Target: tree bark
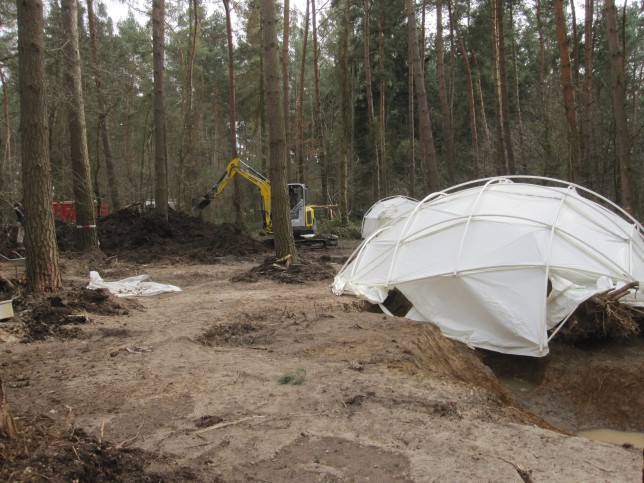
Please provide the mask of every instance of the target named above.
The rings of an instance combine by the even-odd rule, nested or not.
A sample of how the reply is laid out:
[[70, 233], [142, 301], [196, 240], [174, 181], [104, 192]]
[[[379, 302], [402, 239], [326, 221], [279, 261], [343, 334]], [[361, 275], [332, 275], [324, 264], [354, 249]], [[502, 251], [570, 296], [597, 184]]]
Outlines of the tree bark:
[[272, 199], [271, 204], [271, 209], [275, 241], [276, 257], [280, 259], [291, 254], [293, 263], [297, 260], [297, 256], [291, 223], [287, 189], [286, 170], [286, 147], [284, 131], [283, 106], [280, 100], [280, 77], [278, 65], [278, 55], [275, 0], [263, 0], [260, 5], [264, 59], [264, 72], [270, 153], [270, 172]]
[[297, 178], [300, 183], [305, 183], [304, 157], [303, 152], [303, 139], [304, 119], [303, 115], [304, 93], [304, 89], [306, 66], [306, 58], [308, 45], [309, 23], [309, 0], [307, 0], [306, 5], [304, 35], [302, 53], [298, 98], [297, 129], [296, 155], [297, 165]]
[[2, 67], [0, 67], [0, 82], [2, 83], [3, 105], [3, 109], [4, 139], [5, 143], [3, 155], [4, 162], [0, 162], [0, 192], [8, 192], [12, 195], [15, 194], [15, 188], [11, 150], [11, 135], [12, 135], [9, 117], [9, 99], [7, 83], [7, 79]]
[[319, 68], [319, 51], [317, 35], [316, 5], [315, 0], [311, 0], [312, 12], [313, 48], [314, 79], [315, 101], [314, 119], [315, 129], [315, 151], [320, 168], [321, 186], [323, 199], [326, 204], [331, 202], [329, 190], [328, 169], [326, 155], [324, 147], [324, 130], [320, 91]]
[[556, 31], [560, 57], [561, 79], [564, 109], [568, 126], [568, 142], [569, 146], [568, 167], [568, 175], [571, 180], [575, 182], [586, 181], [580, 179], [580, 150], [575, 91], [572, 83], [571, 64], [563, 0], [554, 0], [553, 4], [556, 24]]
[[544, 147], [545, 171], [544, 176], [550, 175], [552, 160], [554, 159], [553, 150], [553, 144], [551, 138], [550, 116], [545, 91], [546, 52], [542, 18], [542, 9], [541, 0], [537, 0], [536, 13], [537, 28], [539, 43], [539, 95], [542, 112], [543, 126], [542, 144]]
[[[230, 6], [230, 0], [223, 0], [226, 14], [226, 22], [228, 51], [229, 83], [229, 112], [230, 134], [230, 141], [231, 159], [238, 158], [236, 123], [236, 103], [235, 82], [234, 55]], [[233, 180], [234, 193], [233, 191], [233, 204], [235, 212], [235, 222], [238, 227], [244, 226], [245, 222], [244, 211], [242, 207], [242, 194], [240, 181], [236, 176]]]
[[405, 0], [408, 25], [408, 34], [409, 44], [411, 45], [414, 80], [419, 112], [420, 136], [423, 147], [424, 164], [426, 165], [427, 173], [426, 186], [433, 192], [440, 191], [440, 177], [438, 169], [438, 164], [434, 142], [423, 76], [423, 71], [421, 66], [420, 51], [414, 9], [413, 0]]
[[340, 92], [341, 104], [342, 128], [341, 154], [339, 162], [339, 206], [341, 219], [344, 224], [348, 223], [348, 168], [350, 152], [352, 126], [351, 121], [351, 111], [353, 104], [351, 101], [351, 92], [349, 62], [349, 43], [350, 21], [350, 0], [345, 0], [345, 5], [342, 34], [341, 55], [341, 67], [342, 71], [341, 80], [341, 94]]
[[503, 4], [503, 0], [495, 0], [496, 6], [497, 57], [499, 82], [500, 105], [502, 113], [502, 125], [503, 141], [505, 152], [505, 157], [507, 164], [506, 169], [509, 174], [516, 174], [510, 123], [509, 106], [509, 100], [507, 88], [506, 62], [505, 47]]
[[514, 7], [511, 1], [509, 4], [511, 36], [513, 76], [513, 90], [515, 102], [516, 119], [517, 123], [517, 128], [519, 139], [519, 145], [523, 146], [523, 125], [521, 107], [521, 100], [519, 90], [519, 78], [517, 57], [517, 53], [515, 31], [516, 30], [514, 18]]
[[446, 83], [445, 78], [444, 53], [443, 30], [442, 0], [436, 0], [436, 55], [438, 91], [441, 109], [443, 140], [445, 144], [445, 157], [444, 162], [447, 166], [448, 180], [450, 185], [454, 183], [455, 178], [454, 167], [454, 138], [452, 126], [452, 119], [450, 107], [448, 100]]
[[494, 151], [495, 155], [494, 159], [495, 173], [499, 177], [507, 172], [507, 160], [502, 129], [503, 121], [503, 113], [501, 105], [501, 94], [499, 66], [499, 55], [498, 48], [499, 42], [498, 23], [497, 14], [498, 4], [496, 0], [492, 0], [492, 39], [493, 43], [492, 54], [492, 67], [494, 91], [495, 130], [494, 143]]
[[415, 199], [416, 187], [416, 163], [415, 140], [415, 119], [414, 96], [414, 70], [411, 45], [408, 42], [408, 128], [409, 152], [410, 179], [409, 180], [409, 196]]
[[199, 26], [199, 0], [190, 0], [188, 10], [191, 15], [191, 21], [189, 33], [189, 44], [187, 70], [184, 92], [182, 96], [183, 131], [181, 137], [181, 144], [179, 158], [179, 163], [178, 196], [184, 206], [190, 206], [190, 201], [196, 190], [195, 182], [197, 175], [197, 166], [196, 153], [198, 141], [196, 134], [196, 117], [194, 106], [194, 68], [197, 46]]
[[[378, 142], [379, 152], [379, 158], [381, 186], [386, 196], [389, 189], [388, 185], [389, 180], [387, 175], [385, 123], [386, 121], [385, 98], [385, 83], [384, 76], [382, 75], [379, 84], [379, 120], [378, 124], [379, 132]], [[379, 68], [382, 73], [385, 69], [384, 60], [385, 56], [384, 45], [384, 35], [382, 25], [382, 18], [378, 18], [378, 25], [379, 53]], [[382, 8], [380, 12], [382, 16]], [[384, 183], [384, 188], [383, 185], [382, 180]]]
[[75, 201], [77, 234], [76, 238], [78, 251], [89, 252], [99, 250], [91, 183], [89, 156], [88, 152], [86, 126], [82, 87], [78, 33], [78, 12], [77, 0], [62, 0], [62, 7], [64, 70], [64, 83], [67, 94], [66, 100], [70, 140], [70, 149], [73, 179], [73, 186]]
[[632, 214], [635, 206], [635, 197], [630, 156], [630, 148], [629, 131], [626, 112], [626, 96], [625, 75], [624, 52], [620, 50], [617, 32], [616, 10], [614, 0], [605, 0], [605, 15], [608, 34], [608, 43], [610, 58], [611, 85], [613, 104], [613, 111], [616, 128], [616, 141], [618, 168], [620, 184], [620, 204], [624, 210]]
[[166, 149], [165, 108], [164, 104], [165, 100], [164, 64], [165, 48], [165, 0], [153, 0], [152, 9], [153, 53], [154, 75], [154, 109], [155, 143], [155, 175], [156, 179], [155, 188], [155, 208], [161, 217], [167, 221], [168, 217], [168, 182]]
[[376, 129], [376, 124], [373, 97], [370, 44], [370, 28], [371, 0], [364, 0], [365, 9], [364, 14], [364, 58], [365, 79], [367, 100], [369, 144], [369, 153], [373, 160], [372, 179], [372, 198], [373, 202], [379, 200], [381, 191], [380, 163], [378, 143], [378, 135]]
[[454, 8], [454, 15], [450, 12], [451, 21], [454, 26], [459, 50], [463, 59], [463, 63], [464, 71], [466, 76], [469, 114], [470, 127], [472, 147], [472, 174], [474, 179], [479, 178], [479, 155], [476, 110], [474, 92], [474, 88], [471, 69], [468, 56], [462, 36], [456, 20], [457, 16], [457, 4], [455, 1]]
[[283, 94], [282, 98], [284, 114], [284, 126], [286, 149], [287, 180], [291, 179], [293, 170], [292, 168], [290, 136], [290, 82], [289, 59], [289, 40], [290, 18], [290, 0], [284, 0], [283, 28], [282, 45], [282, 66], [283, 88]]
[[120, 196], [120, 192], [116, 178], [116, 162], [112, 153], [109, 125], [107, 118], [109, 108], [103, 87], [102, 80], [100, 73], [100, 60], [98, 55], [98, 51], [96, 38], [95, 19], [93, 0], [87, 0], [88, 14], [88, 24], [92, 56], [92, 68], [96, 89], [99, 112], [99, 125], [106, 167], [109, 191], [113, 209], [118, 211], [122, 206]]
[[582, 175], [587, 181], [590, 188], [594, 186], [593, 149], [593, 132], [592, 121], [593, 111], [592, 107], [593, 101], [592, 89], [593, 47], [593, 22], [594, 0], [585, 0], [584, 44], [584, 66], [583, 93], [582, 97], [583, 101], [582, 122], [581, 153], [582, 157], [581, 162], [581, 169]]
[[51, 171], [48, 144], [49, 130], [47, 112], [43, 4], [37, 0], [19, 0], [17, 4], [18, 30], [18, 49], [20, 108], [20, 126], [22, 150], [22, 165], [24, 205], [26, 213], [25, 228], [25, 246], [28, 254], [26, 264], [27, 286], [27, 292], [39, 292], [54, 291], [62, 288], [52, 204], [52, 194]]

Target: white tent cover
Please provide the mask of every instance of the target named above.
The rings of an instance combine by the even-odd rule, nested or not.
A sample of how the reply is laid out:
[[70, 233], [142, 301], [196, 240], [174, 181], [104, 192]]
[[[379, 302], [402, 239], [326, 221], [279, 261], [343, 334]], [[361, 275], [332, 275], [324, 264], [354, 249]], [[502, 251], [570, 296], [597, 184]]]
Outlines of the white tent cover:
[[362, 223], [362, 238], [368, 238], [381, 227], [393, 220], [398, 220], [407, 214], [416, 207], [419, 201], [405, 196], [392, 196], [378, 201], [365, 213]]
[[[512, 177], [481, 180], [430, 195], [420, 202], [405, 216], [382, 227], [362, 242], [333, 281], [333, 292], [338, 295], [351, 294], [374, 303], [383, 304], [390, 290], [396, 288], [414, 305], [405, 317], [420, 321], [430, 321], [438, 325], [446, 336], [472, 346], [516, 355], [543, 356], [548, 353], [548, 332], [564, 322], [579, 304], [596, 293], [635, 281], [639, 282], [640, 290], [633, 290], [620, 302], [644, 306], [644, 242], [642, 225], [606, 199], [579, 186], [544, 178]], [[589, 195], [611, 207], [589, 200]]]

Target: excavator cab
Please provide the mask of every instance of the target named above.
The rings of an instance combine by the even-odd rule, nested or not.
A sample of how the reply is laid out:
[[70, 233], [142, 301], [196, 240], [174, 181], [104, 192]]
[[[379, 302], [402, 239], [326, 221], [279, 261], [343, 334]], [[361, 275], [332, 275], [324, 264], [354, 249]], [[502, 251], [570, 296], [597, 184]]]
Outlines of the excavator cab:
[[292, 227], [295, 237], [300, 237], [303, 235], [311, 235], [315, 234], [316, 225], [313, 208], [307, 205], [306, 200], [307, 188], [304, 184], [296, 183], [290, 183], [288, 186], [288, 193]]

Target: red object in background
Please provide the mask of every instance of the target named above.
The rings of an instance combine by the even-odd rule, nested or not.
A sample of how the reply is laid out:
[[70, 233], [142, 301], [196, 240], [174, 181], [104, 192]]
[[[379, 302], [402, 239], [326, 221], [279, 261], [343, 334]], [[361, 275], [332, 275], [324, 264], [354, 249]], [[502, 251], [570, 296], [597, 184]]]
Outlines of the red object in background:
[[[71, 201], [67, 201], [55, 202], [54, 200], [53, 205], [54, 216], [56, 220], [67, 222], [76, 222], [76, 215], [75, 202]], [[101, 202], [100, 204], [96, 201], [94, 201], [95, 209], [95, 215], [98, 217], [106, 216], [109, 212], [109, 207], [107, 202]]]

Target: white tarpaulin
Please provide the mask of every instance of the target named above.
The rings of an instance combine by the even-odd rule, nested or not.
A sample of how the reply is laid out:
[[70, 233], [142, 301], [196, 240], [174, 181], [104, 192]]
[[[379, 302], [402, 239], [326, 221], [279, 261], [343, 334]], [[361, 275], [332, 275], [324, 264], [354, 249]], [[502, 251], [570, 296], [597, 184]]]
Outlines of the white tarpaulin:
[[151, 282], [148, 275], [141, 275], [127, 278], [113, 282], [105, 282], [96, 271], [90, 271], [90, 281], [87, 289], [106, 289], [118, 297], [147, 296], [151, 296], [168, 292], [181, 292], [182, 290], [178, 287], [173, 285]]
[[414, 209], [418, 202], [417, 200], [403, 196], [392, 196], [381, 200], [375, 203], [366, 213], [363, 218], [362, 227], [362, 238], [367, 238], [375, 232], [382, 226], [393, 220], [398, 220], [409, 212]]
[[[633, 290], [620, 302], [644, 306], [644, 242], [642, 226], [614, 205], [624, 218], [579, 194], [591, 195], [610, 204], [607, 200], [578, 186], [543, 178], [514, 177], [480, 180], [430, 195], [399, 220], [393, 220], [364, 240], [334, 280], [333, 291], [337, 294], [353, 294], [374, 303], [383, 304], [390, 290], [398, 289], [413, 305], [406, 318], [436, 323], [446, 336], [473, 346], [517, 355], [545, 356], [548, 352], [548, 332], [569, 316], [579, 304], [596, 293], [639, 280], [640, 291]], [[529, 184], [527, 179], [538, 179], [541, 185]]]

